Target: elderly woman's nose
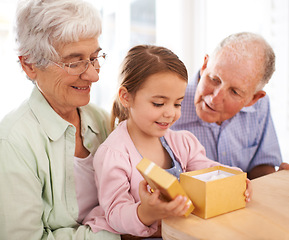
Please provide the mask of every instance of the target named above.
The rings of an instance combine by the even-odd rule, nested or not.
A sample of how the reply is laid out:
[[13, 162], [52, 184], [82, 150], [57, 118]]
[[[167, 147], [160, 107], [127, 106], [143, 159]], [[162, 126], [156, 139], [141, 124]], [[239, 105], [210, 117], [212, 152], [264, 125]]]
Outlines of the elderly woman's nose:
[[84, 80], [87, 80], [93, 82], [97, 82], [99, 79], [99, 69], [95, 69], [95, 68], [90, 62], [87, 69], [85, 72], [81, 74], [81, 78]]

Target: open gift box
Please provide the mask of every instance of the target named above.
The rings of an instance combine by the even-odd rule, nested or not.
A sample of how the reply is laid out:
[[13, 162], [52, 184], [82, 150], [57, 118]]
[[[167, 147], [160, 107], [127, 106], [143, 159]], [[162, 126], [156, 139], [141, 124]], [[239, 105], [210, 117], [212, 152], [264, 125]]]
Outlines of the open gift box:
[[246, 203], [244, 193], [246, 189], [246, 183], [247, 173], [221, 166], [216, 166], [214, 167], [208, 168], [200, 170], [182, 173], [180, 177], [180, 183], [183, 188], [193, 203], [195, 207], [193, 214], [205, 219], [209, 218], [245, 207]]

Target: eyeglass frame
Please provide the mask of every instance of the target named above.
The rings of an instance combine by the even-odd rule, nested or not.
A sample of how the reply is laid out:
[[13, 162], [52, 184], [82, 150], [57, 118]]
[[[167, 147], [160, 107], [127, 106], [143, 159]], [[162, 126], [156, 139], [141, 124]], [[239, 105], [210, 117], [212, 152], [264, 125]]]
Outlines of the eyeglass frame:
[[[100, 63], [99, 66], [100, 67], [95, 67], [94, 65], [97, 60], [101, 57], [103, 57], [105, 61], [107, 56], [107, 54], [106, 53], [102, 53], [102, 54], [96, 57], [92, 60], [82, 60], [69, 63], [57, 62], [55, 62], [51, 60], [48, 60], [52, 63], [66, 71], [69, 74], [75, 76], [83, 74], [88, 68], [90, 62], [92, 66], [93, 66], [95, 70], [99, 70], [101, 67]], [[71, 69], [70, 65], [71, 66], [73, 64], [80, 63], [84, 63], [84, 62], [86, 63], [85, 68], [81, 73], [77, 74], [73, 74], [69, 73], [69, 69]], [[68, 71], [66, 68], [64, 67], [68, 67]]]

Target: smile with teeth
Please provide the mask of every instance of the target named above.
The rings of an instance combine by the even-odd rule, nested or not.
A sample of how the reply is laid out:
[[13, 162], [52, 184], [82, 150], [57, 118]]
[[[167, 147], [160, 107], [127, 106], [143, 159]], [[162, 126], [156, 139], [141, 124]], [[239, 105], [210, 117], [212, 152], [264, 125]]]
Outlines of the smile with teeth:
[[71, 86], [75, 89], [82, 90], [86, 90], [90, 88], [89, 86], [85, 87], [81, 87]]
[[162, 126], [168, 126], [169, 124], [170, 123], [157, 122], [156, 123]]

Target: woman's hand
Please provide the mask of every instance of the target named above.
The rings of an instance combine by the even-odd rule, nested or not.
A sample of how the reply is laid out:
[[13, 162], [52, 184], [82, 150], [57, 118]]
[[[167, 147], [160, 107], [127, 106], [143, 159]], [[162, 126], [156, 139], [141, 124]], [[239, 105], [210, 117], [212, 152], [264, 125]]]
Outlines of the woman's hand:
[[250, 202], [252, 197], [252, 186], [251, 182], [247, 177], [246, 182], [247, 187], [244, 196], [245, 194], [246, 200], [245, 198], [246, 202]]
[[142, 223], [148, 226], [152, 225], [155, 221], [171, 216], [183, 216], [191, 205], [186, 204], [187, 198], [182, 196], [178, 196], [173, 200], [169, 202], [163, 201], [159, 198], [160, 196], [160, 191], [156, 189], [153, 193], [149, 193], [147, 189], [147, 182], [143, 180], [139, 185], [139, 193], [141, 202], [137, 210], [138, 217]]

